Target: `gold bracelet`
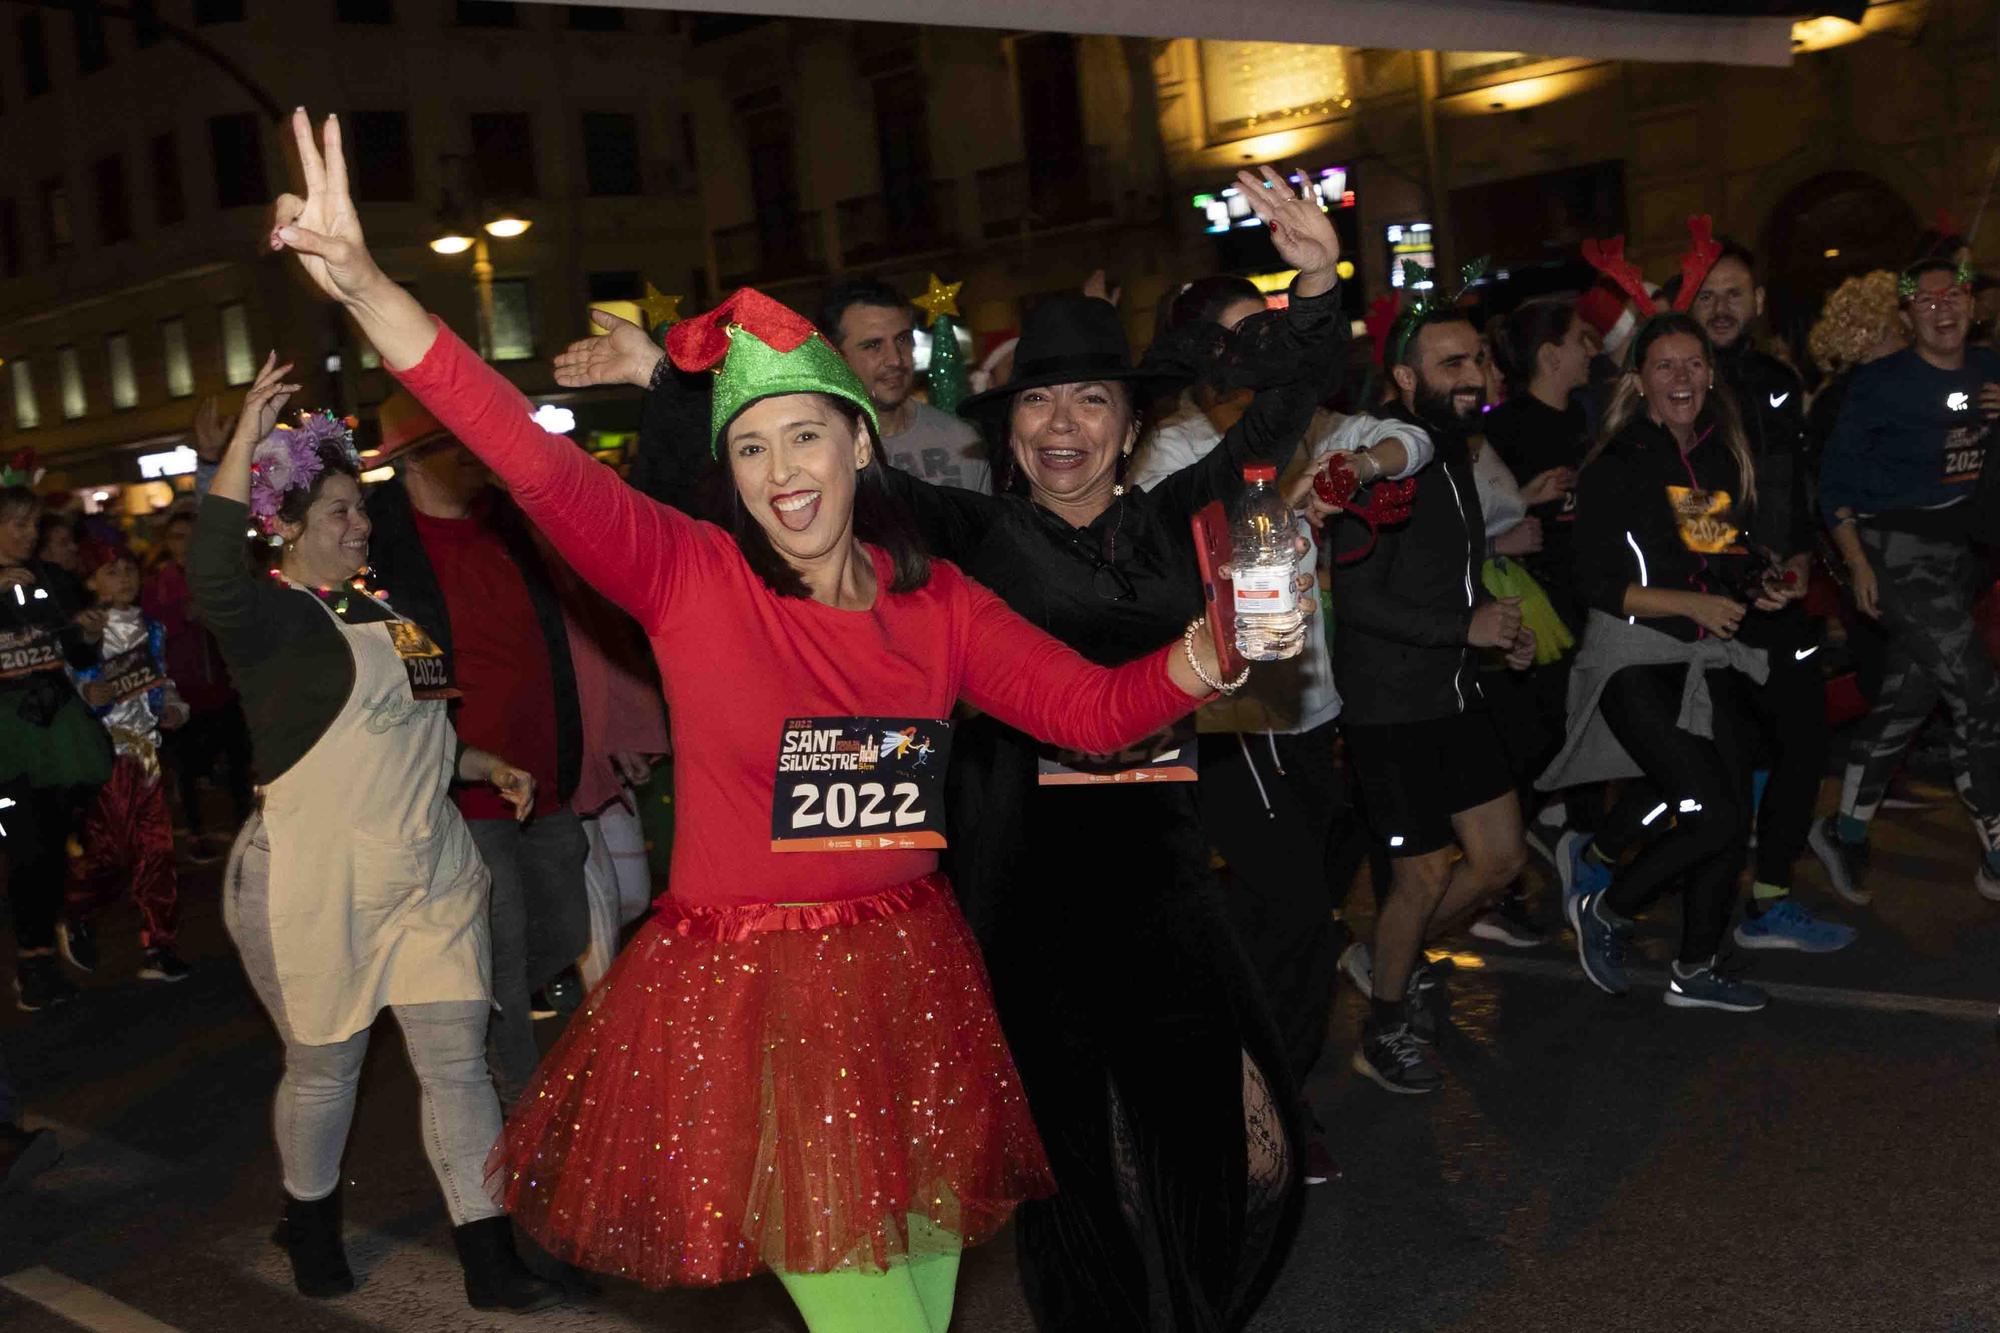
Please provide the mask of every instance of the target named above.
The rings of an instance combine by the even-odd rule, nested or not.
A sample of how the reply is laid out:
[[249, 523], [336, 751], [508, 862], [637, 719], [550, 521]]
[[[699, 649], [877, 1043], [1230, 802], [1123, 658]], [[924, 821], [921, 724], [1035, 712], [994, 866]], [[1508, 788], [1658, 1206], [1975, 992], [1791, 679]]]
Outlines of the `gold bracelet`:
[[1226, 695], [1232, 694], [1247, 682], [1251, 673], [1251, 668], [1247, 663], [1243, 670], [1232, 682], [1224, 683], [1210, 676], [1201, 665], [1194, 648], [1194, 637], [1196, 632], [1206, 627], [1206, 615], [1197, 618], [1189, 624], [1183, 636], [1184, 655], [1191, 669], [1201, 683], [1214, 692]]

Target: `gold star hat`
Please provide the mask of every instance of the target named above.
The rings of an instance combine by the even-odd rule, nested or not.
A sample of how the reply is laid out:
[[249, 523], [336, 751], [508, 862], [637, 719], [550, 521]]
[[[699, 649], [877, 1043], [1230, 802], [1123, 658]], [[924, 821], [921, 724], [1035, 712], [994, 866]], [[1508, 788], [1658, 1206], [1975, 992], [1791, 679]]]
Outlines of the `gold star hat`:
[[763, 398], [800, 393], [822, 393], [853, 403], [862, 411], [879, 441], [880, 429], [876, 411], [858, 378], [839, 353], [805, 317], [752, 288], [741, 288], [710, 312], [673, 324], [664, 343], [674, 365], [685, 372], [714, 371], [711, 450], [717, 454], [726, 426], [749, 405]]

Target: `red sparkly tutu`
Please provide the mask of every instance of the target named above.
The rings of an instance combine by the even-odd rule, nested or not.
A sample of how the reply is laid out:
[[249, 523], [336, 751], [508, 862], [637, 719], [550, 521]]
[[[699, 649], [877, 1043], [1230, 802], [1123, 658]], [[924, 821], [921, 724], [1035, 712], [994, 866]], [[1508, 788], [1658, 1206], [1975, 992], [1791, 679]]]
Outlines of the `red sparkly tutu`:
[[987, 977], [971, 935], [942, 876], [933, 875], [857, 900], [803, 907], [683, 908], [669, 898], [614, 964], [542, 1064], [489, 1160], [488, 1187], [527, 1232], [562, 1260], [654, 1287], [719, 1284], [773, 1268], [799, 1273], [882, 1265], [909, 1250], [908, 1214], [920, 1214], [972, 1245], [993, 1235], [1020, 1200], [1052, 1194], [1055, 1186], [994, 1010]]

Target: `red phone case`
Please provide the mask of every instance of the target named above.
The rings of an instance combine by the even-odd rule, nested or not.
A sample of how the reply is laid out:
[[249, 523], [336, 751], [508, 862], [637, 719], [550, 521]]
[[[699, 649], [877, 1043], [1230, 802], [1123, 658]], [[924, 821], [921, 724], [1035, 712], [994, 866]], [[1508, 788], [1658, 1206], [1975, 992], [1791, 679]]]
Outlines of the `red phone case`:
[[1234, 623], [1234, 594], [1230, 580], [1222, 571], [1227, 568], [1232, 548], [1227, 515], [1221, 500], [1211, 502], [1192, 516], [1191, 522], [1209, 627], [1217, 649], [1222, 680], [1234, 680], [1249, 665], [1237, 650]]

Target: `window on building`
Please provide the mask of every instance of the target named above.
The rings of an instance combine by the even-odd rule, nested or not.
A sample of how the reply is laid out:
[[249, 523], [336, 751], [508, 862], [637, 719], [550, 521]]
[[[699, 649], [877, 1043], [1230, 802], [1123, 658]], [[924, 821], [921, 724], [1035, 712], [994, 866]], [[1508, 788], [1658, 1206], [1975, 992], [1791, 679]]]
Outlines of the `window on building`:
[[255, 378], [257, 367], [246, 306], [241, 301], [222, 306], [219, 311], [223, 353], [225, 382], [232, 386], [247, 384]]
[[0, 200], [0, 277], [9, 278], [19, 276], [23, 262], [17, 202], [10, 197]]
[[338, 22], [361, 24], [393, 24], [395, 20], [394, 0], [335, 0], [335, 17]]
[[492, 359], [496, 361], [528, 360], [536, 357], [534, 312], [532, 306], [530, 282], [526, 279], [506, 279], [493, 281]]
[[1032, 211], [1040, 218], [1053, 222], [1075, 215], [1080, 204], [1088, 200], [1087, 155], [1078, 72], [1077, 39], [1071, 34], [1045, 33], [1016, 38], [1015, 46], [1018, 92]]
[[571, 30], [584, 31], [624, 31], [627, 25], [625, 11], [618, 7], [607, 5], [568, 5], [567, 9], [567, 25]]
[[509, 0], [455, 0], [455, 22], [461, 26], [496, 27], [511, 28], [519, 26], [519, 6]]
[[407, 113], [400, 111], [359, 111], [347, 113], [342, 122], [344, 141], [347, 145], [353, 193], [358, 202], [407, 202], [416, 199], [415, 173]]
[[630, 114], [589, 112], [583, 115], [584, 151], [588, 194], [595, 196], [625, 196], [641, 194], [637, 118]]
[[100, 159], [94, 164], [93, 175], [99, 240], [108, 245], [130, 239], [133, 233], [129, 191], [122, 156], [112, 155]]
[[738, 104], [746, 143], [754, 213], [763, 265], [782, 268], [800, 264], [806, 251], [800, 205], [801, 201], [796, 162], [796, 126], [790, 109], [774, 96], [756, 99], [764, 104]]
[[226, 208], [264, 205], [272, 198], [267, 188], [259, 125], [254, 114], [245, 112], [215, 116], [208, 119], [218, 207]]
[[103, 15], [96, 0], [71, 0], [72, 23], [79, 74], [88, 74], [104, 68], [110, 62]]
[[16, 26], [24, 92], [28, 99], [49, 92], [50, 82], [44, 27], [40, 13], [31, 13], [18, 19]]
[[137, 405], [138, 395], [129, 335], [120, 331], [107, 337], [106, 348], [112, 403], [115, 408], [124, 409]]
[[492, 202], [538, 196], [536, 167], [530, 117], [525, 112], [472, 113], [470, 120], [475, 188], [482, 199]]
[[41, 423], [41, 416], [35, 392], [30, 362], [26, 357], [10, 361], [14, 421], [16, 429], [24, 431], [37, 428]]
[[41, 187], [42, 216], [45, 259], [53, 261], [68, 253], [73, 246], [74, 238], [67, 188], [59, 177], [45, 179]]
[[169, 396], [176, 399], [193, 396], [194, 384], [184, 318], [176, 316], [161, 322], [160, 327], [166, 386]]
[[209, 25], [245, 21], [245, 0], [193, 0], [193, 18], [196, 25]]
[[135, 46], [140, 49], [148, 48], [157, 43], [161, 34], [157, 13], [156, 0], [127, 0], [127, 5], [132, 15]]
[[926, 82], [919, 71], [911, 69], [871, 80], [876, 121], [877, 153], [889, 236], [928, 235], [935, 231], [930, 188], [931, 160]]
[[57, 364], [62, 413], [65, 420], [75, 420], [87, 414], [88, 406], [79, 358], [75, 346], [65, 346], [57, 349]]
[[177, 224], [186, 217], [186, 203], [176, 139], [171, 131], [153, 136], [149, 145], [149, 163], [156, 222], [162, 226]]

